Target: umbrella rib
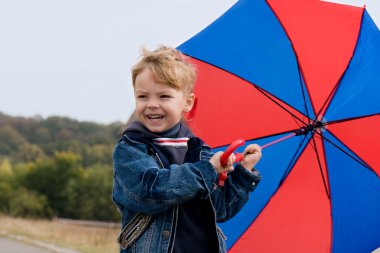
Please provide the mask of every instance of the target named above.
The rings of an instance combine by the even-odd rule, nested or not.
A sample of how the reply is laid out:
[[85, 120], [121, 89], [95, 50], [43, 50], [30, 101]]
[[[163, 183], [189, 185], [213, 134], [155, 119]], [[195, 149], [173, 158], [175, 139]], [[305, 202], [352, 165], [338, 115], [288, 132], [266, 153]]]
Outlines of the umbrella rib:
[[327, 105], [329, 101], [331, 101], [333, 96], [336, 92], [336, 91], [338, 88], [340, 84], [340, 82], [343, 76], [343, 73], [342, 75], [335, 86], [334, 87], [331, 91], [329, 95], [320, 109], [316, 115], [316, 117], [318, 117]]
[[[358, 159], [350, 154], [334, 143], [326, 137], [321, 134], [322, 133], [316, 133], [320, 136], [325, 140], [341, 151], [355, 161], [360, 164], [364, 167], [371, 170], [373, 169], [366, 163], [365, 162]], [[350, 149], [342, 142], [343, 145], [353, 153], [355, 153]], [[334, 134], [329, 131], [329, 133], [333, 135], [334, 137], [338, 139]]]
[[313, 148], [316, 154], [317, 159], [318, 163], [318, 166], [320, 171], [324, 186], [326, 193], [326, 194], [328, 197], [328, 199], [331, 199], [330, 191], [328, 185], [327, 186], [327, 181], [323, 172], [323, 169], [321, 164], [320, 157], [316, 144], [315, 139], [313, 139], [317, 137], [314, 133], [312, 139], [313, 140], [313, 144], [311, 145]]
[[[308, 124], [310, 124], [311, 123], [310, 116], [307, 104], [306, 103], [307, 100], [305, 96], [305, 88], [308, 90], [308, 87], [306, 81], [301, 77], [305, 76], [303, 72], [302, 66], [300, 65], [300, 61], [297, 52], [289, 34], [289, 33], [282, 21], [272, 6], [267, 0], [266, 2], [270, 8], [283, 29], [289, 41], [296, 59], [296, 63], [298, 71], [299, 81], [301, 88], [306, 115], [308, 120]], [[314, 108], [311, 97], [310, 96], [310, 100], [313, 110]], [[307, 91], [306, 91], [307, 93], [311, 93]], [[302, 121], [304, 124], [306, 123]], [[302, 84], [304, 83], [305, 85]]]
[[376, 114], [366, 115], [355, 117], [342, 119], [328, 122], [327, 124], [330, 125], [339, 123], [344, 122], [360, 119], [371, 117], [379, 116], [380, 114], [380, 113], [374, 113]]
[[[279, 98], [275, 96], [269, 92], [256, 85], [250, 81], [230, 71], [213, 64], [209, 62], [206, 62], [203, 60], [194, 56], [184, 53], [186, 55], [192, 58], [205, 63], [214, 67], [222, 70], [230, 74], [235, 76], [240, 79], [251, 84], [254, 87], [261, 93], [277, 105], [281, 108], [287, 112], [295, 118], [304, 124], [307, 125], [302, 119], [298, 118], [298, 117], [283, 106], [272, 98], [272, 97], [265, 93], [267, 92], [277, 99], [289, 106], [292, 106], [287, 103]], [[305, 114], [295, 108], [291, 107], [301, 114]], [[298, 62], [297, 65], [298, 67]]]
[[[296, 151], [290, 161], [285, 171], [284, 172], [282, 177], [279, 183], [279, 186], [281, 186], [285, 180], [291, 169], [295, 163], [298, 156], [298, 159], [301, 155], [296, 156], [299, 152], [301, 148], [303, 143], [307, 140], [307, 136], [305, 135], [304, 139], [303, 137]], [[306, 145], [305, 146], [306, 148]]]
[[[302, 78], [302, 69], [300, 68], [297, 54], [295, 53], [297, 59], [297, 67], [299, 71], [298, 70], [299, 76], [300, 84], [302, 92], [302, 93], [304, 104], [305, 109], [307, 118], [308, 120], [308, 124], [310, 124], [311, 123], [310, 116], [307, 104], [306, 105], [305, 88], [303, 84], [302, 86], [302, 81], [300, 80], [304, 80]], [[305, 80], [305, 84], [306, 86], [306, 82]], [[293, 49], [294, 51], [295, 52], [295, 49]]]
[[[265, 93], [264, 90], [254, 84], [252, 84], [257, 90], [269, 99], [276, 104], [281, 108], [287, 112], [294, 118], [298, 120], [304, 124], [307, 125], [303, 120], [299, 118], [294, 114], [287, 109], [279, 103], [272, 98], [267, 94], [266, 95], [266, 91]], [[279, 100], [281, 101], [280, 98]]]
[[[358, 35], [355, 47], [353, 50], [352, 54], [346, 68], [345, 69], [338, 80], [334, 87], [325, 101], [323, 105], [319, 111], [317, 115], [320, 115], [324, 108], [326, 107], [326, 112], [328, 108], [331, 103], [331, 101], [336, 93], [337, 89], [340, 87], [341, 83], [342, 80], [350, 66], [351, 63], [358, 45], [357, 46], [357, 42], [359, 38], [359, 33]], [[363, 19], [364, 14], [364, 10], [363, 8], [362, 17], [361, 19]], [[329, 102], [330, 100], [330, 104]], [[361, 21], [362, 23], [362, 20]]]
[[295, 124], [300, 128], [302, 127], [300, 123], [298, 122], [300, 121], [296, 121], [298, 120], [291, 115], [294, 120]]

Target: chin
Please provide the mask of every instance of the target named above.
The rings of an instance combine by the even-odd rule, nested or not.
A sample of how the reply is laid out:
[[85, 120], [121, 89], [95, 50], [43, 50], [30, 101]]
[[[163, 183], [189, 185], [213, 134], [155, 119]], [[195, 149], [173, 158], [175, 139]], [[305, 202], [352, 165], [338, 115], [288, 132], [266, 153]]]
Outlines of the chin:
[[168, 129], [168, 128], [163, 127], [159, 126], [161, 127], [153, 126], [147, 126], [148, 130], [154, 133], [159, 133], [164, 131]]

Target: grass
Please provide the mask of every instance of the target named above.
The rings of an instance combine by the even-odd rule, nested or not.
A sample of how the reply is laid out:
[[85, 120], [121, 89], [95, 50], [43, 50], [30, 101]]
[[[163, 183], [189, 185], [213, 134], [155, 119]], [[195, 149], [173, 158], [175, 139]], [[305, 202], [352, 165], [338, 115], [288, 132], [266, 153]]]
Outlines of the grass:
[[0, 231], [6, 234], [26, 237], [31, 239], [65, 248], [72, 249], [78, 252], [85, 253], [116, 253], [120, 251], [116, 240], [119, 232], [119, 228], [111, 228], [87, 226], [80, 225], [68, 224], [56, 221], [28, 219], [15, 218], [7, 216], [0, 215]]

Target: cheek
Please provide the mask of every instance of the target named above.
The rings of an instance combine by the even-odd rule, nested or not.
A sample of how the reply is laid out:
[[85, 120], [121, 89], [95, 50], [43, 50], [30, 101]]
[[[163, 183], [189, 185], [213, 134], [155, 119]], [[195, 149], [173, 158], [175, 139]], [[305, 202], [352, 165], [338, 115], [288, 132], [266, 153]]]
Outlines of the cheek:
[[136, 102], [135, 106], [135, 110], [137, 114], [140, 113], [142, 113], [144, 109], [144, 105], [142, 103], [138, 103]]
[[135, 103], [136, 109], [139, 108], [143, 108], [145, 104], [144, 101], [138, 100], [136, 100]]

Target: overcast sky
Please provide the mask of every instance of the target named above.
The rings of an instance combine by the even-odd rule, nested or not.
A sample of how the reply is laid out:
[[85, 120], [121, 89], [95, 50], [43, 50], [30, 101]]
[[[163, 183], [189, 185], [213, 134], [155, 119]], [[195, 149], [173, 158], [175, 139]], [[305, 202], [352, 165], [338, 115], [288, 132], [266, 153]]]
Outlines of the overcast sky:
[[[40, 115], [46, 117], [53, 115], [67, 116], [80, 120], [88, 120], [103, 123], [110, 123], [114, 121], [126, 121], [134, 109], [134, 105], [130, 74], [131, 67], [137, 59], [141, 44], [152, 50], [162, 43], [175, 47], [186, 41], [221, 15], [237, 1], [234, 0], [70, 0], [14, 0], [0, 2], [0, 111], [9, 115], [28, 116]], [[378, 0], [343, 0], [338, 2], [362, 6], [366, 4], [368, 12], [380, 28], [380, 5]]]

